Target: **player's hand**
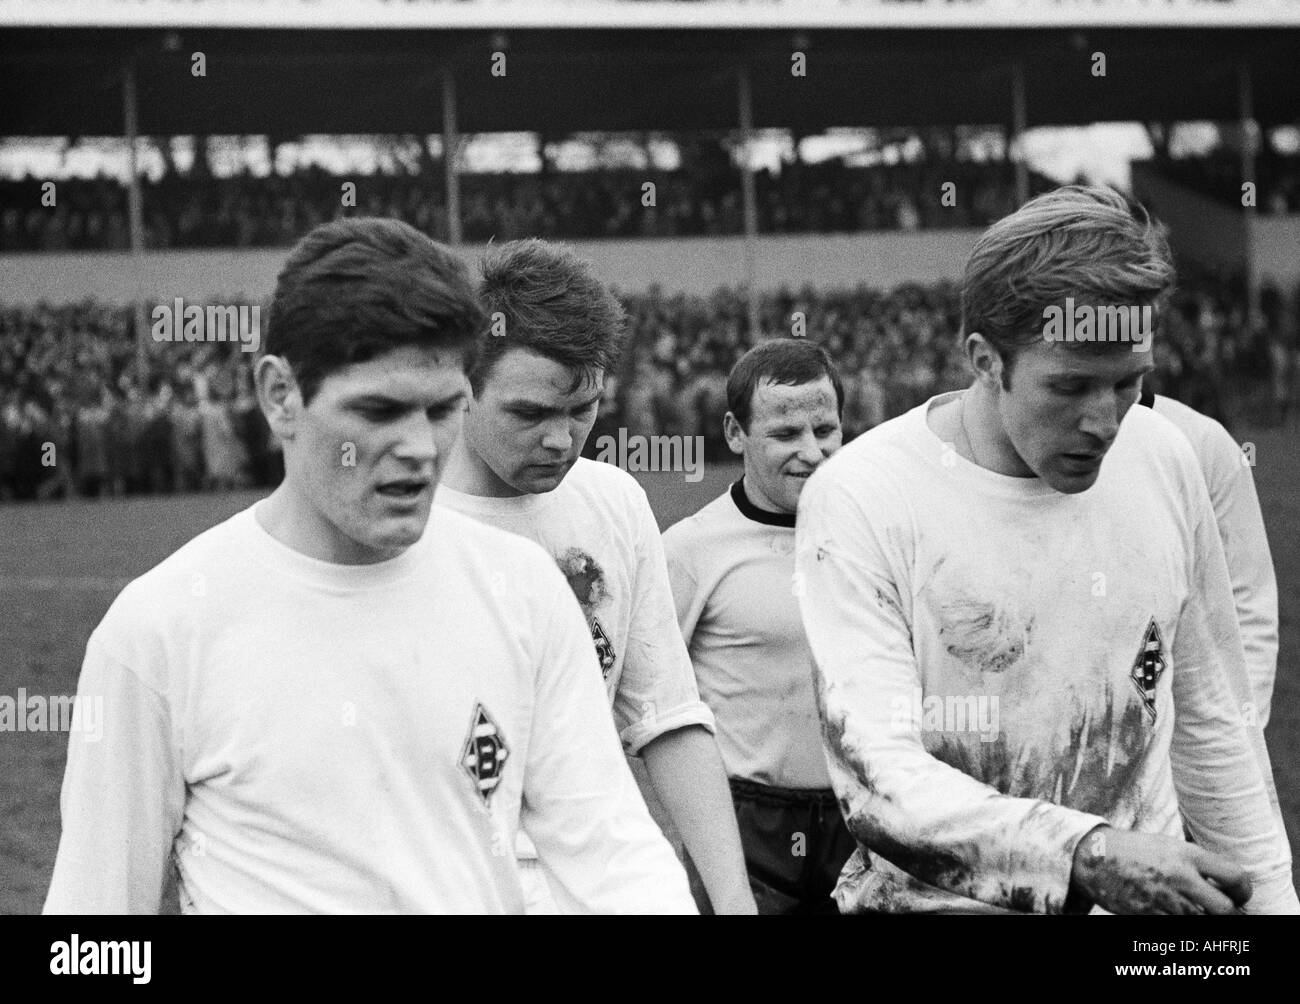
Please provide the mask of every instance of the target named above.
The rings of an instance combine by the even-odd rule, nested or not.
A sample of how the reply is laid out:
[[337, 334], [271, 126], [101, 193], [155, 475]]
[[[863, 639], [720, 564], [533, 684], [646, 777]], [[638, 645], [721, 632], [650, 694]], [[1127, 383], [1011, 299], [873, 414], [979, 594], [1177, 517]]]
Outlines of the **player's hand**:
[[1074, 855], [1071, 890], [1115, 914], [1225, 914], [1237, 912], [1252, 896], [1249, 874], [1229, 859], [1178, 839], [1105, 827], [1094, 828], [1079, 844]]

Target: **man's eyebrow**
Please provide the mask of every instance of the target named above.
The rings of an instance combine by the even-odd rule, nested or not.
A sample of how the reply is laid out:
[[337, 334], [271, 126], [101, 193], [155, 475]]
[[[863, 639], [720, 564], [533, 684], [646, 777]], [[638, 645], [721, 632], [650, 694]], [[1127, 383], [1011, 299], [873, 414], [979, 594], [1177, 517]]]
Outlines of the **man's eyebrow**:
[[507, 399], [503, 406], [507, 408], [536, 411], [549, 414], [578, 409], [584, 409], [599, 401], [602, 395], [600, 391], [591, 397], [575, 405], [563, 408], [549, 405], [525, 398]]
[[[1104, 377], [1082, 370], [1061, 370], [1047, 373], [1046, 379], [1051, 381], [1066, 380], [1081, 380], [1090, 382], [1101, 381]], [[1153, 362], [1148, 361], [1144, 367], [1125, 375], [1120, 379], [1130, 379], [1135, 377], [1148, 375], [1155, 372], [1157, 368]]]
[[346, 397], [343, 402], [346, 407], [408, 407], [408, 403], [377, 392], [368, 392]]
[[[404, 409], [408, 410], [417, 408], [418, 404], [405, 400], [390, 397], [380, 392], [368, 392], [344, 399], [343, 406], [358, 408], [384, 408], [400, 410]], [[430, 407], [449, 406], [465, 396], [465, 391], [460, 389], [434, 400]]]
[[442, 397], [434, 400], [431, 407], [438, 407], [449, 406], [467, 397], [465, 389], [457, 389]]

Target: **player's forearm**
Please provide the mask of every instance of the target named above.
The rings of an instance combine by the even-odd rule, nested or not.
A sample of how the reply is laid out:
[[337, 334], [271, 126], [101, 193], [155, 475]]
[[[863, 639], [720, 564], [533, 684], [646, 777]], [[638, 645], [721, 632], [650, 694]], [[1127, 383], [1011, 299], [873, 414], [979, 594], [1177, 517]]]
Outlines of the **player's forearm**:
[[1249, 871], [1253, 880], [1267, 884], [1270, 875], [1290, 871], [1291, 860], [1264, 737], [1252, 712], [1255, 696], [1246, 666], [1222, 546], [1211, 515], [1196, 526], [1194, 584], [1177, 625], [1172, 646], [1172, 694], [1175, 712], [1170, 752], [1173, 779], [1186, 823], [1198, 845], [1232, 858]]
[[1262, 729], [1268, 725], [1277, 666], [1278, 646], [1278, 623], [1275, 582], [1270, 595], [1266, 590], [1256, 594], [1236, 596], [1238, 620], [1254, 705], [1254, 713], [1250, 716]]
[[702, 726], [688, 726], [659, 736], [643, 748], [642, 757], [655, 790], [678, 831], [702, 879], [716, 914], [756, 913], [756, 907], [749, 886], [730, 789], [715, 738]]
[[1238, 481], [1232, 495], [1222, 506], [1216, 505], [1215, 513], [1223, 545], [1254, 703], [1254, 718], [1262, 728], [1267, 725], [1276, 670], [1278, 647], [1278, 589], [1264, 521], [1249, 469], [1238, 471]]

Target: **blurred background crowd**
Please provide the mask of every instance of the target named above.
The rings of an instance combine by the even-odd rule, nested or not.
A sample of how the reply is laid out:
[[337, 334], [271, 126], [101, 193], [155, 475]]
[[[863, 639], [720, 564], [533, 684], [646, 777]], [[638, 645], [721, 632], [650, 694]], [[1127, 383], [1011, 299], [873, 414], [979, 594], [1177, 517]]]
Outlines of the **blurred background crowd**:
[[[714, 236], [743, 232], [741, 184], [733, 165], [720, 150], [714, 157], [696, 157], [688, 170], [606, 170], [527, 173], [469, 173], [461, 175], [463, 235], [469, 241], [537, 236], [551, 238]], [[152, 248], [288, 246], [315, 225], [345, 214], [397, 217], [440, 240], [448, 239], [442, 170], [430, 159], [423, 170], [364, 175], [332, 173], [319, 166], [306, 166], [287, 174], [210, 176], [206, 171], [170, 172], [142, 184], [145, 246]], [[755, 172], [759, 233], [851, 232], [985, 226], [1016, 208], [1014, 170], [1009, 161], [931, 160], [854, 167], [835, 157], [819, 163], [788, 162], [778, 171], [765, 169]], [[40, 178], [0, 179], [0, 251], [123, 250], [129, 246], [127, 189], [116, 177], [59, 180], [57, 205], [42, 207]], [[1161, 171], [1172, 180], [1226, 203], [1240, 198], [1240, 163], [1227, 153], [1215, 156], [1161, 161]], [[1300, 212], [1300, 157], [1270, 153], [1259, 160], [1260, 213]], [[934, 196], [949, 181], [963, 194], [957, 205], [945, 206]], [[1056, 186], [1055, 182], [1031, 172], [1031, 196]], [[344, 206], [343, 184], [356, 184], [355, 205]], [[644, 205], [646, 182], [654, 183], [654, 206]]]
[[[694, 162], [689, 171], [625, 170], [465, 174], [461, 176], [463, 236], [470, 241], [536, 236], [550, 238], [710, 236], [737, 234], [743, 231], [742, 197], [736, 168], [724, 154], [714, 161]], [[449, 236], [441, 170], [342, 176], [313, 165], [288, 174], [209, 176], [206, 172], [170, 173], [142, 185], [144, 241], [151, 248], [287, 246], [317, 224], [345, 214], [397, 217], [441, 241]], [[778, 171], [760, 170], [755, 176], [760, 233], [849, 232], [985, 226], [1016, 208], [1014, 171], [1010, 162], [923, 162], [853, 167], [834, 159], [810, 165], [795, 160]], [[127, 189], [118, 179], [102, 177], [59, 180], [55, 207], [41, 206], [41, 178], [0, 180], [0, 250], [23, 251], [126, 249], [129, 245]], [[943, 206], [933, 197], [947, 181], [964, 194], [955, 206]], [[1045, 177], [1031, 176], [1032, 195], [1055, 186]], [[355, 202], [345, 207], [343, 187], [348, 181], [356, 185]], [[654, 183], [654, 205], [647, 205], [645, 183]]]
[[[0, 499], [103, 496], [276, 484], [282, 465], [254, 396], [250, 356], [233, 344], [150, 342], [141, 367], [131, 308], [83, 302], [58, 306], [0, 307]], [[849, 438], [943, 391], [965, 386], [970, 378], [958, 344], [960, 309], [956, 284], [906, 284], [890, 290], [778, 291], [762, 298], [759, 338], [792, 333], [801, 314], [808, 337], [826, 346], [841, 368], [847, 390], [843, 424]], [[622, 297], [629, 314], [628, 340], [618, 372], [609, 375], [597, 425], [588, 442], [589, 455], [601, 434], [702, 435], [711, 460], [727, 454], [721, 434], [727, 372], [753, 341], [742, 293], [723, 287], [707, 297], [655, 290]], [[1297, 309], [1300, 292], [1264, 288], [1257, 330], [1247, 330], [1241, 282], [1185, 270], [1155, 343], [1156, 389], [1227, 423], [1276, 424], [1297, 416]]]

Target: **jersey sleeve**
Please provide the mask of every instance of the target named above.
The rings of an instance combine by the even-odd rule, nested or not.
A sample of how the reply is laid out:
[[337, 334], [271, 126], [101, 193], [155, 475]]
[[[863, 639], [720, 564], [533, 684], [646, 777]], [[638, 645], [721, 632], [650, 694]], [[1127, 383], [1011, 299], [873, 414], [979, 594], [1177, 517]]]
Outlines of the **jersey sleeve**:
[[1199, 453], [1225, 555], [1254, 699], [1254, 713], [1261, 727], [1267, 726], [1276, 672], [1279, 640], [1278, 588], [1264, 521], [1250, 464], [1227, 430], [1216, 421], [1206, 435]]
[[[1106, 819], [1041, 801], [1007, 796], [931, 756], [924, 748], [915, 715], [903, 714], [922, 685], [905, 608], [906, 573], [886, 555], [884, 515], [868, 516], [845, 486], [826, 479], [825, 472], [812, 478], [801, 499], [797, 532], [796, 587], [807, 637], [813, 654], [824, 745], [833, 786], [844, 810], [846, 823], [858, 842], [923, 882], [974, 900], [1017, 911], [1060, 913], [1066, 908], [1076, 843]], [[905, 517], [890, 529], [908, 533]]]
[[678, 624], [684, 642], [689, 652], [691, 641], [707, 600], [707, 595], [701, 592], [694, 561], [695, 553], [695, 542], [684, 523], [679, 523], [665, 531], [662, 538], [670, 586]]
[[624, 661], [613, 704], [614, 717], [624, 748], [629, 755], [636, 755], [648, 742], [670, 731], [690, 725], [702, 725], [713, 733], [715, 726], [712, 713], [700, 697], [694, 673], [679, 625], [660, 534], [645, 496], [639, 490], [635, 496], [632, 515], [636, 552], [635, 585]]
[[186, 786], [173, 740], [168, 702], [127, 666], [108, 655], [97, 632], [89, 641], [79, 683], [77, 700], [84, 727], [93, 713], [102, 725], [102, 733], [84, 728], [71, 731], [61, 801], [62, 830], [51, 884], [44, 907], [46, 914], [158, 914], [174, 839], [182, 824]]
[[617, 913], [696, 914], [683, 868], [648, 811], [625, 760], [609, 715], [607, 698], [583, 614], [557, 572], [556, 598], [544, 628], [544, 643], [539, 666], [533, 731], [526, 767], [520, 825], [533, 843], [555, 900], [566, 913]]
[[1255, 889], [1246, 909], [1252, 913], [1300, 912], [1291, 876], [1291, 857], [1284, 831], [1263, 734], [1251, 709], [1254, 698], [1240, 641], [1224, 553], [1204, 486], [1196, 479], [1189, 502], [1193, 514], [1193, 581], [1179, 618], [1172, 649], [1175, 720], [1170, 754], [1176, 790], [1187, 827], [1198, 845], [1236, 861], [1250, 873]]

